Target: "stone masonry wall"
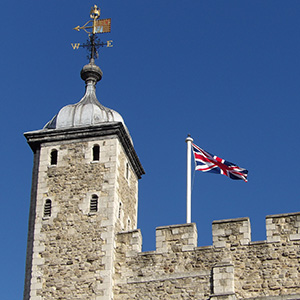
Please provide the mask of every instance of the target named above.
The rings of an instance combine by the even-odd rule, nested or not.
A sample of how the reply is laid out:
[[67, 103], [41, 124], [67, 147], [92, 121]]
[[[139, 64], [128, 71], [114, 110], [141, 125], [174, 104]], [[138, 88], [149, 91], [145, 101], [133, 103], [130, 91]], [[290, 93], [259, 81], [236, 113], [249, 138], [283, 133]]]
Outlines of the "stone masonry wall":
[[157, 228], [157, 251], [141, 252], [142, 237], [139, 230], [117, 234], [117, 253], [115, 267], [114, 299], [211, 299], [239, 299], [256, 298], [263, 299], [267, 297], [271, 299], [300, 299], [300, 230], [300, 213], [269, 216], [266, 217], [267, 241], [251, 242], [251, 231], [249, 219], [245, 218], [219, 221], [213, 221], [213, 246], [203, 247], [196, 247], [196, 229], [195, 224], [187, 224]]
[[[117, 232], [126, 230], [126, 231], [137, 228], [137, 217], [138, 195], [138, 179], [133, 171], [131, 166], [129, 162], [126, 158], [124, 151], [121, 145], [119, 143], [118, 151], [117, 168], [118, 172], [117, 181], [117, 195], [120, 200], [119, 203], [119, 209], [117, 212], [117, 218], [119, 221], [116, 228]], [[128, 164], [128, 178], [126, 178], [126, 164]]]
[[[123, 196], [124, 192], [116, 185], [123, 177], [118, 170], [118, 156], [124, 155], [122, 148], [117, 138], [104, 138], [106, 139], [84, 140], [42, 144], [41, 149], [36, 205], [36, 214], [34, 234], [30, 292], [30, 300], [75, 299], [110, 300], [112, 292], [112, 280], [114, 269], [114, 236], [117, 229], [115, 223], [117, 218], [119, 201], [126, 203], [127, 199]], [[91, 195], [98, 195], [98, 211], [90, 213], [89, 208]], [[92, 161], [92, 147], [96, 144], [100, 146], [100, 161]], [[44, 217], [44, 206], [46, 199], [52, 200], [51, 217]], [[56, 165], [50, 165], [50, 154], [53, 149], [58, 150], [58, 160]], [[132, 182], [133, 190], [126, 189], [126, 193], [132, 198], [137, 198], [136, 182]], [[132, 218], [136, 223], [136, 219]]]

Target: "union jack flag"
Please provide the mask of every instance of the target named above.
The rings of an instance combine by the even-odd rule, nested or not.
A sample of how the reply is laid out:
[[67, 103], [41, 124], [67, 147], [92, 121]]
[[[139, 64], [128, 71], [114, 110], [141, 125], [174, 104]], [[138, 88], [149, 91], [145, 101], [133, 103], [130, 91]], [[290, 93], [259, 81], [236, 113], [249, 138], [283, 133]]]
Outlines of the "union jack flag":
[[234, 164], [216, 156], [205, 151], [199, 147], [192, 143], [192, 147], [194, 155], [195, 163], [196, 164], [195, 169], [200, 171], [226, 175], [230, 178], [236, 180], [243, 180], [247, 183], [248, 170], [241, 168]]

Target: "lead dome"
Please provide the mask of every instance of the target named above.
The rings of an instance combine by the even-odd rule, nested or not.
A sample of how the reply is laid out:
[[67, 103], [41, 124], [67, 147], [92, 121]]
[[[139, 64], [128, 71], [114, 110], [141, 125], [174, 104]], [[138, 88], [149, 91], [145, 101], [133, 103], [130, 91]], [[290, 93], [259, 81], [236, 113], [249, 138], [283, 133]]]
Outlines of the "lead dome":
[[44, 127], [44, 129], [62, 129], [86, 126], [93, 126], [108, 122], [122, 122], [125, 128], [127, 129], [123, 119], [119, 113], [100, 104], [96, 96], [96, 83], [101, 80], [103, 74], [100, 68], [95, 64], [93, 59], [91, 59], [90, 63], [84, 66], [81, 71], [81, 78], [86, 82], [86, 89], [85, 94], [81, 100], [77, 103], [63, 107]]

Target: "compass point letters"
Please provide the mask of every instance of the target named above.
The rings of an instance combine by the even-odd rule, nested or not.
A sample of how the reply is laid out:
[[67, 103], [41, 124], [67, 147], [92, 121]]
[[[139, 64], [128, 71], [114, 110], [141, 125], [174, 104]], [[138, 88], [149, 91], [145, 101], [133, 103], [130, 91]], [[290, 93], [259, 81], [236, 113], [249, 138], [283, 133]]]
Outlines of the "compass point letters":
[[72, 48], [75, 50], [75, 49], [79, 49], [80, 43], [73, 43], [75, 44], [71, 43]]

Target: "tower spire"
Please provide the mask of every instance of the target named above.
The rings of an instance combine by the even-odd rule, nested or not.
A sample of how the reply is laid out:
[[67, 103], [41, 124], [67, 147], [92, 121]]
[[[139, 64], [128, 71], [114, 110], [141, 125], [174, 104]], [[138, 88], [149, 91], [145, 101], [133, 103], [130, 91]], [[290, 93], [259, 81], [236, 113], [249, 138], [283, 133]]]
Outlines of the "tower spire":
[[111, 19], [99, 19], [100, 15], [100, 10], [95, 4], [90, 11], [90, 17], [91, 19], [82, 26], [78, 26], [73, 29], [78, 31], [83, 30], [88, 34], [88, 40], [86, 44], [72, 44], [74, 50], [80, 47], [84, 47], [88, 49], [89, 53], [88, 57], [89, 61], [82, 69], [80, 73], [81, 77], [85, 82], [86, 86], [85, 93], [81, 100], [77, 103], [65, 106], [44, 126], [44, 129], [60, 129], [75, 128], [85, 126], [97, 126], [105, 123], [114, 122], [118, 122], [122, 123], [126, 131], [128, 131], [123, 119], [120, 114], [113, 110], [102, 105], [98, 100], [96, 94], [96, 83], [102, 79], [103, 73], [99, 66], [95, 65], [95, 60], [98, 56], [97, 48], [105, 46], [110, 47], [112, 46], [112, 41], [101, 42], [99, 37], [97, 35], [101, 33], [106, 33], [110, 32]]

